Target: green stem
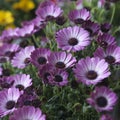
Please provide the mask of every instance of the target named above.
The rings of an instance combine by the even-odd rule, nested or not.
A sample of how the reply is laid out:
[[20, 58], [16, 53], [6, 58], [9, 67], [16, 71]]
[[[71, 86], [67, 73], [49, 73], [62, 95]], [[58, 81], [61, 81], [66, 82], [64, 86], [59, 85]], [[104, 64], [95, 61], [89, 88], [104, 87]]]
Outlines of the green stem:
[[35, 38], [34, 34], [33, 36], [32, 34], [32, 39], [31, 39], [36, 49], [37, 48], [39, 47], [39, 46], [36, 41]]
[[115, 13], [116, 7], [117, 6], [113, 5], [112, 15], [110, 20], [110, 24], [112, 24]]

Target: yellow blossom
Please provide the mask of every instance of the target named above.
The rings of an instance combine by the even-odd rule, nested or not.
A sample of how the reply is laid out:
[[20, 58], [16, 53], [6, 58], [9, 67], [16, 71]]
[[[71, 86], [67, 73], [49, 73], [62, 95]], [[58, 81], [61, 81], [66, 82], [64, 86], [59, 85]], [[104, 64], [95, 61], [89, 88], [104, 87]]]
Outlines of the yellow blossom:
[[15, 9], [19, 9], [25, 12], [29, 12], [31, 10], [35, 8], [35, 5], [33, 1], [31, 0], [20, 0], [20, 1], [13, 4], [13, 8]]
[[14, 22], [14, 18], [11, 12], [9, 11], [0, 10], [0, 25], [5, 25], [10, 24]]
[[4, 28], [6, 29], [10, 29], [13, 28], [11, 29], [15, 28], [15, 25], [14, 24], [9, 24]]

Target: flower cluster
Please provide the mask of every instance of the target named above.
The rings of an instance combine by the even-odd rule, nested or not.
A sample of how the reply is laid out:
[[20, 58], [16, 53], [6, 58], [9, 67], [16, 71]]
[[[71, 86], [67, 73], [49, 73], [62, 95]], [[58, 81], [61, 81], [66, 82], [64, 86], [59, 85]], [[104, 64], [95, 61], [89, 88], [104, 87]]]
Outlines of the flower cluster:
[[[81, 0], [76, 2], [74, 1], [68, 0], [68, 6], [72, 6], [73, 2], [75, 5], [73, 10], [65, 9], [66, 4], [65, 1], [53, 0], [49, 0], [47, 1], [41, 2], [35, 12], [36, 17], [31, 20], [22, 22], [20, 27], [13, 29], [5, 30], [1, 33], [0, 38], [0, 100], [0, 118], [8, 116], [10, 120], [35, 120], [58, 119], [60, 120], [69, 119], [69, 115], [71, 115], [70, 117], [75, 120], [80, 119], [82, 120], [80, 115], [87, 113], [91, 110], [98, 115], [96, 115], [96, 119], [105, 120], [113, 120], [113, 116], [108, 114], [112, 112], [118, 100], [117, 94], [115, 90], [120, 85], [118, 80], [115, 81], [113, 76], [116, 74], [116, 66], [120, 67], [119, 66], [120, 62], [120, 48], [117, 44], [116, 40], [112, 33], [111, 23], [99, 23], [94, 17], [91, 10], [85, 7]], [[99, 10], [104, 8], [100, 8], [101, 0], [97, 3]], [[81, 113], [78, 115], [79, 108]], [[107, 3], [112, 4], [108, 0]], [[56, 111], [55, 115], [53, 111]]]

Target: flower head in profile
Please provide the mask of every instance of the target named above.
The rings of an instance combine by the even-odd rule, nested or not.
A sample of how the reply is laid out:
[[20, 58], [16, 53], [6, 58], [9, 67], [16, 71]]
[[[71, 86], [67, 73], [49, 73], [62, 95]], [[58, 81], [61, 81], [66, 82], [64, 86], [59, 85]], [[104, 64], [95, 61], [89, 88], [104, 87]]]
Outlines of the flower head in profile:
[[74, 10], [69, 13], [69, 16], [70, 20], [77, 24], [81, 24], [85, 21], [89, 20], [90, 18], [90, 12], [86, 9], [85, 8], [78, 10]]
[[89, 33], [85, 30], [82, 28], [78, 26], [73, 26], [75, 27], [70, 27], [64, 28], [57, 32], [56, 34], [56, 38], [59, 49], [60, 48], [63, 50], [75, 52], [83, 49], [90, 44], [90, 40]]
[[95, 52], [94, 55], [95, 57], [99, 57], [101, 59], [106, 59], [104, 60], [110, 64], [120, 63], [120, 47], [115, 45], [111, 45], [109, 46], [108, 47], [108, 48], [104, 50], [104, 49], [99, 47]]
[[62, 12], [61, 8], [54, 4], [53, 4], [46, 6], [41, 8], [41, 7], [37, 10], [36, 14], [43, 19], [45, 20], [43, 21], [48, 21], [53, 20], [59, 16], [61, 16], [63, 11]]
[[89, 32], [90, 36], [94, 36], [97, 35], [100, 29], [100, 27], [98, 23], [93, 22], [89, 20], [83, 23], [85, 24], [82, 24], [82, 27]]
[[73, 69], [78, 82], [81, 82], [87, 85], [95, 85], [99, 82], [100, 82], [105, 78], [107, 78], [110, 74], [108, 63], [104, 61], [106, 60], [102, 59], [101, 59], [97, 57], [92, 57], [94, 58], [86, 57], [88, 58], [84, 58], [78, 61], [78, 63], [77, 63], [75, 68]]
[[13, 80], [14, 81], [12, 86], [18, 88], [19, 90], [23, 90], [32, 85], [32, 78], [31, 80], [30, 75], [22, 74], [15, 74], [17, 75], [10, 76], [11, 82]]
[[94, 91], [91, 93], [90, 98], [87, 99], [87, 102], [98, 111], [100, 112], [105, 111], [111, 111], [116, 103], [117, 101], [117, 95], [112, 91], [108, 88], [106, 87], [100, 86], [102, 87], [96, 87]]
[[100, 47], [105, 48], [106, 48], [111, 45], [116, 45], [115, 37], [114, 37], [111, 35], [107, 33], [105, 33], [103, 34], [98, 36], [98, 37], [97, 41]]
[[19, 51], [20, 49], [19, 45], [15, 44], [9, 44], [5, 43], [7, 44], [2, 44], [4, 45], [0, 47], [0, 55], [3, 56], [10, 58], [10, 59], [14, 57], [15, 53]]
[[71, 53], [61, 52], [55, 52], [51, 53], [51, 54], [48, 59], [49, 63], [50, 64], [54, 67], [58, 69], [64, 69], [72, 67], [75, 65], [76, 61], [75, 57], [73, 57]]
[[32, 53], [35, 49], [34, 46], [28, 46], [26, 47], [19, 52], [17, 53], [16, 54], [13, 58], [11, 62], [14, 68], [15, 67], [22, 69], [24, 68], [30, 63], [30, 59], [31, 51]]
[[23, 106], [23, 107], [18, 109], [15, 111], [14, 112], [12, 116], [10, 116], [10, 120], [46, 120], [46, 117], [43, 113], [42, 115], [42, 111], [38, 108], [36, 108], [32, 106]]

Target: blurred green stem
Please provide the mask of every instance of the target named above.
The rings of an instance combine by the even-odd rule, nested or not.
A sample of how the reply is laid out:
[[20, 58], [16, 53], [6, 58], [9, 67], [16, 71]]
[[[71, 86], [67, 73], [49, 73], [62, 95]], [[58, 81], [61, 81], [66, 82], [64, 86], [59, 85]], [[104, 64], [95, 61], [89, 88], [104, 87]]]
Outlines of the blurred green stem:
[[110, 20], [110, 24], [112, 24], [114, 18], [116, 7], [117, 6], [113, 5], [112, 15]]

